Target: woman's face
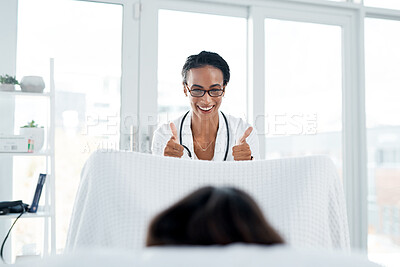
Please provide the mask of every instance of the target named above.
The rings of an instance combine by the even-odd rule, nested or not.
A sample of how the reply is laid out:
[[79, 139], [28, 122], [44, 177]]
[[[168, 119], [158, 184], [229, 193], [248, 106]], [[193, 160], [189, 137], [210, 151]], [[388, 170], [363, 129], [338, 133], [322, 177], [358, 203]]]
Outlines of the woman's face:
[[218, 111], [220, 106], [222, 102], [222, 95], [218, 97], [211, 97], [207, 92], [201, 97], [193, 97], [188, 90], [199, 89], [208, 91], [212, 89], [224, 89], [223, 82], [223, 76], [222, 71], [214, 67], [210, 66], [205, 66], [205, 67], [190, 69], [187, 74], [187, 85], [184, 84], [184, 92], [186, 96], [189, 96], [190, 102], [194, 115], [198, 116], [201, 119], [206, 119], [215, 118], [215, 116], [218, 116]]

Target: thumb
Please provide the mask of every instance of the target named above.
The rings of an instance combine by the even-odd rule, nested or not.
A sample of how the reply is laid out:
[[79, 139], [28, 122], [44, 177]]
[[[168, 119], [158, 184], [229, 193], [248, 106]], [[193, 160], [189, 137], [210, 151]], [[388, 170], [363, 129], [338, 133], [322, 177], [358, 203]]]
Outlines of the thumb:
[[246, 138], [250, 135], [253, 129], [251, 126], [244, 132], [244, 133], [242, 137], [238, 140], [238, 144], [242, 144], [246, 142]]
[[178, 140], [178, 136], [177, 129], [174, 123], [171, 122], [170, 125], [171, 130], [172, 134], [176, 141]]

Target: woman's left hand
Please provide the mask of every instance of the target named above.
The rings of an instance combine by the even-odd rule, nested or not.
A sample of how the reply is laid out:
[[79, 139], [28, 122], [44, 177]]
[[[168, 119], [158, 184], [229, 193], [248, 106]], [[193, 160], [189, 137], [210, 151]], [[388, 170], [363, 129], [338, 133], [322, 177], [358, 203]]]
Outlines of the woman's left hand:
[[252, 127], [249, 127], [245, 132], [242, 137], [238, 140], [237, 145], [236, 145], [231, 149], [233, 149], [233, 153], [232, 154], [234, 158], [235, 161], [250, 160], [252, 159], [252, 155], [251, 150], [249, 145], [247, 144], [246, 139], [251, 133], [253, 129]]

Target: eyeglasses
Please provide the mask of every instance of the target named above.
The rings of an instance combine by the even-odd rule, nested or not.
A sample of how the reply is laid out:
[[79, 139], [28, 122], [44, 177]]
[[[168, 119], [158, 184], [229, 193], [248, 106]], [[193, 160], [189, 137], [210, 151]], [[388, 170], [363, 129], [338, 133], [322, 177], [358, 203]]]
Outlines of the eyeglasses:
[[186, 86], [192, 97], [202, 97], [204, 96], [206, 92], [212, 97], [218, 97], [223, 95], [224, 91], [224, 89], [214, 89], [208, 90], [198, 89], [194, 89], [190, 90], [187, 85]]

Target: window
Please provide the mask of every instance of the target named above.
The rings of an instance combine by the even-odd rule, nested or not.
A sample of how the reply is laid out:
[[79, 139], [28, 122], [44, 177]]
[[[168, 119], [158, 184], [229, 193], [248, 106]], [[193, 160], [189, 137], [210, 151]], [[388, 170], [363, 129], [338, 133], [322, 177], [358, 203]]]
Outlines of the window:
[[364, 5], [374, 7], [392, 9], [400, 9], [400, 1], [396, 0], [363, 0], [364, 4]]
[[369, 187], [368, 196], [368, 251], [371, 259], [388, 266], [395, 266], [399, 261], [393, 257], [400, 254], [400, 220], [399, 216], [400, 208], [400, 121], [398, 115], [400, 111], [399, 103], [400, 99], [399, 87], [400, 83], [400, 78], [398, 74], [400, 69], [400, 38], [398, 34], [393, 34], [400, 32], [400, 21], [395, 21], [367, 18], [365, 24], [366, 87], [366, 112], [368, 155], [368, 177]]
[[341, 28], [337, 26], [270, 19], [265, 19], [265, 26], [265, 72], [266, 86], [265, 90], [266, 128], [266, 158], [275, 158], [317, 154], [327, 154], [334, 160], [341, 173], [342, 159], [342, 91]]
[[[199, 1], [158, 1], [144, 0], [140, 19], [125, 25], [131, 39], [131, 51], [123, 55], [123, 59], [137, 57], [125, 70], [123, 77], [133, 77], [122, 91], [139, 99], [139, 108], [130, 102], [133, 112], [146, 113], [140, 108], [149, 107], [149, 111], [171, 119], [190, 109], [182, 92], [180, 71], [187, 56], [205, 50], [217, 51], [227, 60], [233, 74], [221, 110], [242, 117], [246, 116], [247, 106], [247, 15], [233, 15], [225, 10], [236, 9], [258, 11], [263, 8], [271, 10], [279, 9], [285, 16], [273, 15], [263, 21], [265, 29], [265, 46], [265, 67], [259, 76], [265, 76], [265, 85], [255, 89], [266, 93], [260, 99], [265, 100], [265, 137], [266, 158], [272, 158], [313, 154], [328, 154], [335, 162], [340, 173], [344, 162], [363, 163], [362, 155], [350, 161], [342, 160], [343, 134], [348, 129], [342, 128], [343, 122], [362, 117], [341, 113], [345, 104], [363, 107], [363, 81], [347, 81], [348, 76], [358, 77], [358, 70], [364, 70], [363, 55], [356, 55], [358, 51], [346, 51], [345, 47], [365, 44], [366, 128], [358, 129], [353, 140], [367, 133], [368, 170], [368, 248], [371, 259], [386, 265], [396, 263], [394, 256], [400, 254], [399, 203], [400, 152], [399, 93], [400, 79], [398, 74], [400, 67], [399, 42], [400, 21], [365, 18], [365, 40], [356, 40], [360, 30], [359, 17], [365, 13], [369, 16], [374, 12], [381, 18], [388, 14], [390, 18], [400, 20], [396, 11], [367, 8], [363, 6], [400, 9], [398, 0], [315, 1], [257, 1], [257, 6], [241, 6], [233, 0], [215, 3]], [[81, 168], [90, 152], [98, 148], [118, 148], [119, 138], [118, 125], [120, 108], [126, 108], [127, 101], [120, 96], [123, 5], [67, 0], [19, 0], [18, 30], [17, 78], [27, 75], [42, 75], [48, 85], [48, 58], [55, 57], [57, 102], [57, 152], [56, 156], [58, 249], [62, 250]], [[36, 107], [20, 98], [15, 104], [15, 128], [33, 117], [45, 126], [45, 119], [39, 116], [41, 105]], [[37, 177], [29, 171], [29, 164], [43, 165], [43, 162], [20, 158], [14, 164], [15, 176]], [[26, 196], [27, 187], [21, 188], [27, 180], [21, 179], [15, 187], [15, 196]], [[349, 90], [342, 91], [343, 83], [356, 92], [350, 103], [342, 100]], [[30, 237], [28, 241], [17, 240], [17, 250], [39, 238]], [[159, 76], [142, 80], [144, 72], [153, 73], [156, 68]], [[146, 99], [145, 90], [152, 90], [159, 98]], [[359, 187], [365, 180], [357, 175], [353, 187]], [[360, 205], [352, 203], [347, 203], [351, 211], [357, 211]], [[151, 55], [150, 70], [141, 71]], [[346, 17], [342, 24], [335, 23], [336, 17]], [[136, 31], [140, 28], [140, 39], [134, 42]], [[320, 18], [331, 19], [332, 23], [319, 22]], [[348, 33], [338, 25], [350, 25]], [[351, 68], [343, 71], [342, 66], [352, 65], [357, 71]], [[357, 244], [362, 247], [365, 241], [360, 237]], [[352, 36], [350, 45], [343, 36]], [[300, 14], [299, 23], [291, 17]], [[143, 81], [150, 82], [150, 86], [141, 86]], [[21, 226], [18, 231], [26, 231], [27, 226]], [[151, 20], [158, 15], [158, 24]], [[29, 108], [36, 111], [29, 113], [25, 111]], [[150, 7], [155, 13], [146, 13]], [[22, 164], [28, 168], [16, 168]], [[363, 211], [354, 216], [363, 215]]]
[[181, 71], [186, 59], [190, 55], [197, 54], [204, 50], [217, 53], [225, 59], [230, 67], [231, 73], [231, 80], [226, 88], [224, 100], [220, 109], [225, 113], [244, 118], [246, 117], [247, 105], [246, 97], [247, 91], [246, 78], [247, 74], [246, 61], [246, 46], [247, 22], [245, 18], [241, 18], [188, 12], [167, 10], [159, 9], [158, 62], [158, 111], [161, 117], [171, 120], [183, 114], [190, 109], [188, 100], [183, 93]]
[[[56, 1], [50, 0], [19, 0], [18, 29], [17, 76], [37, 75], [45, 77], [47, 87], [49, 83], [49, 58], [53, 57], [55, 62], [56, 120], [55, 170], [56, 182], [57, 250], [62, 251], [66, 241], [66, 235], [77, 188], [79, 183], [81, 170], [90, 153], [98, 149], [119, 149], [119, 127], [121, 64], [122, 26], [122, 13], [123, 9], [121, 5], [96, 3], [92, 2], [60, 0]], [[37, 118], [26, 103], [17, 103], [15, 121], [19, 123], [26, 123], [27, 119], [35, 119], [39, 122], [42, 118]], [[37, 242], [34, 238], [27, 240], [23, 235], [16, 235], [17, 240], [16, 247], [17, 254], [25, 245]], [[26, 233], [32, 230], [22, 221], [19, 226]], [[18, 166], [27, 166], [34, 163], [18, 162]], [[23, 171], [30, 177], [29, 168]], [[15, 190], [24, 190], [19, 185]], [[32, 200], [28, 199], [27, 204]]]

